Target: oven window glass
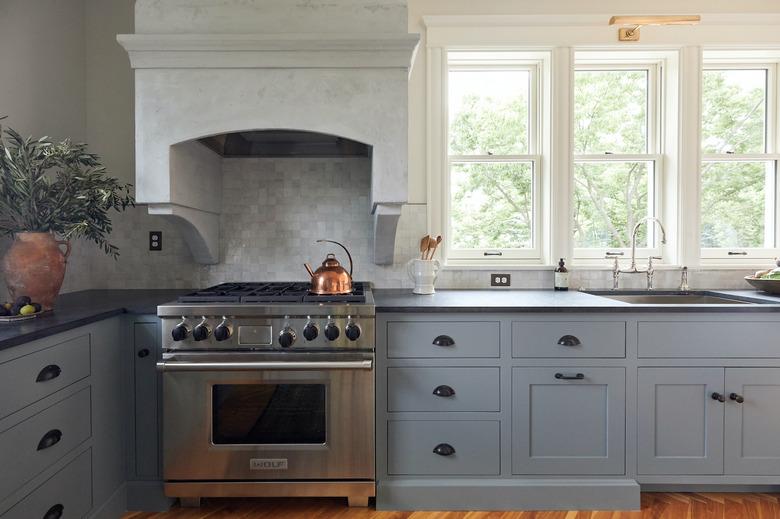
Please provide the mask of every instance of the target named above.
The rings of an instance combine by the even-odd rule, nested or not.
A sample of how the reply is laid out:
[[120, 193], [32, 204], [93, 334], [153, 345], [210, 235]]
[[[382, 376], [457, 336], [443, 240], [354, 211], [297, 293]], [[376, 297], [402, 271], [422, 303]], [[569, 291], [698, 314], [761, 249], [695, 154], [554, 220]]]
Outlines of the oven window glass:
[[214, 385], [212, 394], [213, 444], [244, 444], [248, 445], [269, 444], [324, 444], [326, 440], [326, 387], [321, 384], [232, 384], [228, 385]]

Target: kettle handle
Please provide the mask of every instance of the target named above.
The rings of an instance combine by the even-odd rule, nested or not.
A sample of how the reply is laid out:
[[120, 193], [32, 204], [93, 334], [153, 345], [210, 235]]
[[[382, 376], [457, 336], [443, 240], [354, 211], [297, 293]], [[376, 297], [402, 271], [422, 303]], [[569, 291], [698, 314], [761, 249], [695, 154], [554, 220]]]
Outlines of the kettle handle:
[[342, 244], [338, 242], [332, 240], [318, 239], [316, 243], [321, 243], [326, 242], [335, 244], [341, 247], [345, 252], [349, 260], [350, 267], [349, 272], [350, 277], [352, 276], [353, 268], [353, 261], [350, 253], [346, 247]]

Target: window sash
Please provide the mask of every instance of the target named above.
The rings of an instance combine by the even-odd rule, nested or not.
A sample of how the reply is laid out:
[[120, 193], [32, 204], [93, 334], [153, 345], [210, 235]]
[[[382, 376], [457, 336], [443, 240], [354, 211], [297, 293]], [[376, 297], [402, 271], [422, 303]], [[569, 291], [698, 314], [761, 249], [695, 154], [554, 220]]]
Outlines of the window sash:
[[448, 240], [445, 250], [448, 264], [456, 265], [460, 261], [472, 262], [476, 260], [481, 262], [490, 261], [498, 263], [516, 260], [536, 260], [541, 259], [541, 243], [542, 221], [539, 208], [541, 197], [541, 177], [540, 166], [542, 158], [538, 155], [517, 155], [500, 157], [492, 156], [453, 156], [448, 162], [445, 189], [446, 196], [444, 201], [447, 218], [445, 224], [445, 231], [447, 236], [452, 236], [452, 214], [451, 169], [453, 164], [462, 163], [511, 163], [532, 164], [532, 246], [525, 248], [507, 248], [493, 249], [479, 248], [469, 249], [457, 248], [452, 245], [453, 240]]
[[[442, 181], [443, 228], [445, 235], [451, 238], [445, 240], [443, 254], [447, 265], [462, 266], [526, 262], [537, 263], [542, 259], [543, 216], [542, 191], [542, 158], [538, 151], [541, 146], [541, 119], [542, 115], [541, 102], [542, 60], [516, 59], [517, 53], [507, 53], [514, 56], [505, 60], [496, 58], [493, 52], [485, 52], [487, 59], [481, 60], [476, 58], [482, 51], [474, 51], [470, 59], [465, 59], [449, 61], [449, 55], [445, 65], [442, 89], [443, 93], [442, 108], [444, 117], [446, 168]], [[528, 248], [478, 249], [454, 248], [453, 243], [451, 202], [452, 204], [451, 168], [454, 163], [490, 163], [530, 163], [532, 168], [532, 246]], [[498, 154], [488, 155], [475, 154], [463, 155], [449, 155], [450, 141], [449, 84], [450, 72], [458, 70], [526, 70], [529, 74], [528, 129], [528, 154], [502, 155]], [[463, 55], [465, 51], [456, 51], [455, 54]]]
[[[592, 162], [652, 162], [652, 191], [648, 188], [648, 216], [656, 216], [662, 214], [663, 172], [663, 156], [661, 152], [662, 137], [661, 133], [663, 105], [663, 67], [659, 61], [645, 59], [627, 60], [622, 56], [618, 59], [599, 59], [575, 60], [574, 72], [581, 70], [592, 71], [638, 71], [647, 71], [647, 116], [646, 153], [622, 154], [623, 153], [579, 154], [573, 156], [572, 164]], [[573, 260], [581, 264], [589, 264], [602, 265], [608, 253], [618, 254], [618, 257], [630, 257], [631, 248], [599, 247], [576, 247], [572, 245]], [[652, 255], [657, 256], [661, 255], [661, 245], [656, 235], [657, 231], [654, 225], [649, 225], [647, 231], [649, 240], [655, 247], [636, 247], [636, 258], [646, 258]], [[572, 187], [576, 167], [572, 167]], [[575, 108], [572, 104], [572, 121], [574, 121]], [[574, 200], [573, 188], [569, 199]], [[572, 233], [568, 238], [574, 242]]]
[[[651, 164], [648, 192], [648, 216], [656, 216], [660, 214], [659, 194], [661, 190], [662, 176], [661, 172], [662, 156], [658, 154], [607, 154], [603, 155], [576, 155], [573, 159], [574, 167], [579, 163], [598, 163], [609, 162], [620, 163], [643, 162]], [[574, 259], [581, 260], [604, 260], [610, 253], [619, 257], [630, 257], [631, 251], [630, 247], [623, 248], [619, 247], [573, 247]], [[636, 247], [636, 258], [646, 258], [652, 255], [660, 255], [661, 249], [655, 225], [647, 225], [648, 242], [656, 244], [652, 247]], [[572, 168], [572, 184], [576, 168]], [[574, 190], [572, 190], [572, 201], [574, 196]], [[570, 240], [574, 241], [573, 234]]]
[[[780, 186], [778, 179], [780, 164], [780, 148], [778, 130], [778, 108], [780, 104], [780, 95], [777, 78], [779, 64], [760, 60], [723, 60], [711, 59], [704, 62], [702, 70], [767, 70], [765, 101], [766, 118], [765, 123], [765, 153], [729, 153], [723, 154], [703, 153], [701, 164], [724, 162], [774, 162], [774, 174], [771, 179], [767, 179], [765, 203], [768, 208], [765, 212], [765, 241], [774, 241], [774, 247], [728, 247], [716, 248], [700, 247], [700, 259], [703, 265], [751, 265], [777, 257], [780, 252]], [[703, 168], [699, 172], [699, 195], [702, 196], [701, 179]], [[697, 230], [701, 238], [702, 228], [701, 224]], [[699, 138], [703, 141], [704, 136], [701, 132]]]

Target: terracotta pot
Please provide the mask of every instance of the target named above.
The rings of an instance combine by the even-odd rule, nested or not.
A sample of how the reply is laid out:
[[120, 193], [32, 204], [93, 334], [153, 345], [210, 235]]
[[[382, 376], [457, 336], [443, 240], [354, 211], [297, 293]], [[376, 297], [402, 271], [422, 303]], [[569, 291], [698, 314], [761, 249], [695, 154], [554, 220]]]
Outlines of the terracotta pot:
[[[44, 310], [51, 310], [62, 285], [66, 268], [67, 258], [70, 252], [70, 245], [68, 241], [57, 240], [52, 233], [42, 232], [22, 232], [15, 234], [12, 245], [3, 259], [3, 272], [10, 294], [14, 299], [20, 296], [29, 296], [33, 302], [39, 303]], [[66, 247], [64, 251], [60, 248], [63, 244]]]

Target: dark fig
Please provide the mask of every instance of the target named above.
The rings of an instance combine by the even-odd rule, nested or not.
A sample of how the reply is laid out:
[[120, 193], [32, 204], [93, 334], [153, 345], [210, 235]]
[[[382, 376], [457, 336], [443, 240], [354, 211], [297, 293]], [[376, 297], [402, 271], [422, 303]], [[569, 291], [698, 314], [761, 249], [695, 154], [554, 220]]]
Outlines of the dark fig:
[[0, 305], [0, 316], [8, 316], [9, 314], [9, 310], [5, 308], [5, 306]]
[[14, 302], [14, 306], [19, 306], [20, 308], [31, 303], [31, 298], [28, 296], [18, 296]]
[[19, 315], [21, 308], [23, 305], [21, 306], [14, 304], [9, 311], [9, 315], [14, 316], [15, 316]]
[[41, 304], [33, 302], [34, 303], [30, 303], [35, 309], [35, 311], [36, 313], [41, 311], [42, 309], [42, 308]]

